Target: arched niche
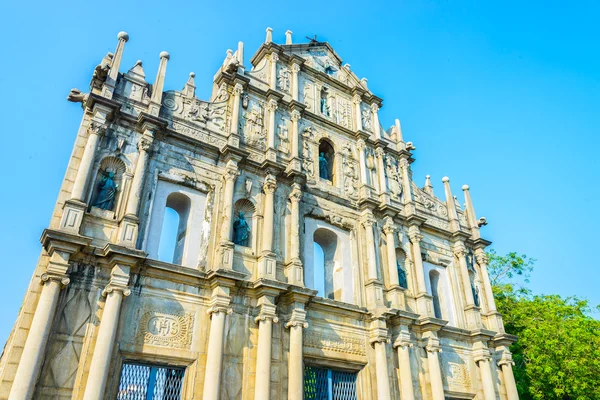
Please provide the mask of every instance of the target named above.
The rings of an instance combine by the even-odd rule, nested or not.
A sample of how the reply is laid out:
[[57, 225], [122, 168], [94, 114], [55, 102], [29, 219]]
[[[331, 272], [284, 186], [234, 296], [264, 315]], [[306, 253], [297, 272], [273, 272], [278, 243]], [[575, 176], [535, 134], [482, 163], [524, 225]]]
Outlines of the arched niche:
[[[205, 224], [205, 213], [207, 194], [189, 187], [159, 179], [153, 192], [146, 235], [142, 248], [147, 252], [149, 258], [173, 263], [192, 268], [198, 268], [203, 231]], [[164, 248], [165, 240], [170, 241], [170, 246], [163, 250], [159, 259], [159, 252], [162, 240]], [[169, 236], [163, 237], [163, 227], [165, 223], [169, 224], [166, 228]], [[169, 253], [173, 256], [169, 261]], [[172, 218], [175, 212], [177, 218]], [[176, 235], [174, 240], [172, 234]], [[173, 249], [171, 253], [169, 249]]]
[[[236, 245], [250, 248], [254, 250], [257, 248], [257, 240], [258, 218], [255, 206], [249, 199], [244, 198], [236, 201], [234, 205], [232, 239]], [[244, 220], [249, 228], [247, 235], [247, 239], [242, 243], [236, 243], [236, 232], [240, 232], [236, 224], [236, 221], [240, 221], [240, 216], [243, 216]]]
[[433, 306], [435, 318], [444, 319], [444, 312], [443, 314], [442, 307], [441, 298], [443, 298], [444, 294], [443, 288], [440, 283], [440, 275], [438, 271], [432, 270], [429, 273], [429, 279], [431, 287], [431, 294], [433, 298]]
[[426, 278], [426, 284], [428, 292], [433, 298], [434, 313], [436, 317], [449, 321], [449, 325], [455, 326], [456, 317], [456, 313], [453, 301], [454, 297], [451, 287], [447, 269], [445, 266], [424, 262], [424, 267]]
[[123, 205], [123, 184], [126, 171], [126, 166], [124, 162], [118, 158], [113, 156], [109, 156], [102, 159], [98, 166], [97, 170], [90, 188], [89, 205], [90, 210], [94, 208], [109, 212], [110, 216], [114, 218], [120, 214], [119, 212]]
[[329, 140], [325, 139], [321, 139], [319, 142], [318, 153], [318, 164], [319, 176], [321, 180], [332, 183], [334, 185], [336, 185], [336, 176], [335, 172], [336, 170], [335, 166], [336, 162], [335, 151], [333, 145]]
[[319, 296], [356, 305], [355, 292], [355, 278], [354, 274], [357, 267], [356, 262], [353, 258], [355, 253], [353, 248], [357, 245], [352, 238], [350, 232], [327, 223], [321, 220], [310, 218], [305, 218], [303, 238], [304, 246], [303, 251], [304, 277], [305, 285], [309, 288], [319, 290]]
[[408, 272], [406, 260], [406, 253], [400, 247], [395, 249], [396, 256], [396, 260], [397, 264], [396, 266], [398, 273], [399, 285], [405, 289], [408, 289]]

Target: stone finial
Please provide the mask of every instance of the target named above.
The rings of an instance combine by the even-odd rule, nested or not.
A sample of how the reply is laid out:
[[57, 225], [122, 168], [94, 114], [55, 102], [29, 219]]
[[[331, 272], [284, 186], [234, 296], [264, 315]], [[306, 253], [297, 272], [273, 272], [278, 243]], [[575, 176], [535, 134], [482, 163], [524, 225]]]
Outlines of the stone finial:
[[287, 45], [291, 45], [292, 43], [292, 33], [294, 33], [290, 30], [288, 30], [285, 32], [286, 40], [285, 44]]
[[426, 175], [426, 179], [424, 187], [424, 191], [429, 194], [429, 195], [434, 196], [434, 192], [432, 183], [431, 182], [430, 175]]
[[162, 51], [159, 55], [162, 60], [163, 58], [167, 60], [171, 59], [170, 58], [170, 56], [168, 52], [164, 51]]
[[167, 63], [170, 58], [169, 52], [164, 51], [159, 54], [160, 60], [156, 78], [153, 86], [150, 109], [149, 110], [151, 115], [157, 116], [159, 112], [162, 101], [162, 99]]
[[401, 126], [400, 121], [399, 119], [395, 119], [395, 124], [397, 137], [396, 138], [397, 143], [403, 143], [403, 135]]
[[237, 59], [239, 62], [240, 66], [243, 66], [244, 62], [244, 43], [241, 41], [239, 41], [238, 44], [238, 48], [236, 54]]
[[196, 89], [194, 77], [195, 79], [195, 74], [194, 72], [190, 72], [188, 80], [185, 85], [182, 91], [182, 93], [185, 97], [189, 98], [193, 98], [195, 95], [195, 87]]
[[467, 219], [472, 230], [473, 237], [478, 238], [479, 234], [478, 228], [482, 226], [488, 224], [484, 216], [478, 220], [477, 220], [475, 212], [470, 194], [470, 190], [469, 186], [465, 184], [462, 188], [465, 198], [465, 207], [467, 215]]
[[117, 38], [120, 40], [124, 40], [122, 41], [127, 42], [129, 40], [129, 36], [127, 32], [123, 31], [122, 31], [120, 33], [119, 31]]
[[273, 29], [269, 27], [266, 30], [266, 36], [265, 43], [271, 43], [272, 41], [272, 35]]
[[368, 89], [368, 79], [366, 78], [362, 78], [361, 81], [361, 83], [365, 89]]
[[451, 190], [450, 183], [450, 179], [446, 176], [441, 179], [444, 184], [445, 193], [446, 199], [446, 207], [447, 205], [449, 219], [454, 230], [459, 230], [458, 223], [458, 217], [457, 210], [455, 204], [455, 200]]

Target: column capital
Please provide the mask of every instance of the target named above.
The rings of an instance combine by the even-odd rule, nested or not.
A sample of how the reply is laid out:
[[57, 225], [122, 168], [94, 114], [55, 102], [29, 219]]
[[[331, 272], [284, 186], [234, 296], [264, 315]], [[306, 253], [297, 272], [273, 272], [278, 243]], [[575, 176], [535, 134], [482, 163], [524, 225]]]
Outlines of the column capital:
[[301, 201], [302, 197], [302, 193], [301, 186], [300, 184], [294, 183], [292, 186], [292, 190], [289, 196], [290, 201], [294, 203], [298, 203]]
[[475, 351], [474, 351], [473, 355], [474, 357], [474, 361], [477, 363], [481, 361], [490, 361], [492, 357], [490, 352], [489, 349], [480, 349]]
[[291, 71], [295, 73], [298, 73], [301, 69], [300, 65], [296, 63], [292, 63], [290, 67]]
[[453, 250], [455, 256], [459, 258], [462, 258], [466, 256], [467, 249], [465, 245], [462, 241], [459, 241], [454, 243]]
[[409, 163], [407, 159], [403, 158], [402, 157], [399, 161], [400, 167], [403, 168], [407, 168], [409, 167]]
[[284, 326], [285, 328], [289, 329], [289, 328], [298, 326], [305, 329], [308, 328], [308, 324], [306, 321], [306, 311], [302, 309], [294, 309], [291, 316], [286, 322]]
[[126, 297], [130, 295], [131, 291], [128, 286], [124, 286], [115, 284], [110, 284], [110, 283], [103, 289], [102, 296], [108, 296], [110, 293], [115, 292], [121, 292], [122, 295]]
[[265, 311], [261, 311], [259, 315], [255, 318], [255, 323], [264, 322], [270, 319], [273, 323], [277, 323], [279, 322], [279, 318], [274, 314]]
[[92, 121], [87, 128], [88, 134], [92, 135], [92, 134], [100, 136], [102, 136], [106, 133], [107, 127], [108, 126], [104, 123], [100, 123], [95, 121]]
[[382, 147], [377, 147], [375, 150], [376, 156], [381, 158], [384, 157], [385, 153], [385, 152]]
[[270, 112], [274, 112], [276, 111], [278, 107], [278, 103], [277, 100], [273, 99], [271, 99], [268, 101], [267, 108]]
[[223, 313], [227, 315], [231, 315], [233, 313], [233, 309], [227, 305], [223, 304], [218, 304], [218, 303], [213, 305], [206, 310], [206, 313], [211, 316], [211, 318], [214, 313]]
[[501, 352], [501, 358], [497, 361], [497, 365], [501, 367], [504, 365], [508, 365], [512, 366], [515, 364], [513, 360], [511, 352], [507, 350], [505, 350]]
[[355, 104], [360, 104], [362, 101], [362, 97], [360, 95], [356, 94], [352, 97], [352, 102]]
[[442, 348], [441, 348], [439, 339], [436, 337], [429, 337], [426, 342], [425, 349], [428, 353], [433, 353], [437, 352], [441, 353], [442, 352]]
[[241, 95], [243, 92], [243, 85], [239, 82], [234, 85], [233, 91], [235, 95]]
[[237, 164], [230, 161], [225, 167], [224, 178], [227, 181], [234, 181], [240, 174], [239, 170], [238, 169]]
[[408, 339], [402, 337], [398, 337], [393, 343], [393, 347], [396, 348], [400, 347], [404, 348], [408, 348], [413, 347], [413, 343]]
[[147, 135], [143, 135], [138, 142], [137, 147], [139, 152], [143, 151], [148, 152], [151, 148], [153, 143], [153, 139], [151, 136]]
[[486, 253], [483, 249], [479, 248], [475, 250], [475, 257], [478, 264], [483, 265], [488, 265], [489, 261], [489, 259]]
[[279, 59], [279, 57], [277, 53], [271, 53], [270, 57], [270, 61], [273, 63], [278, 61]]
[[408, 236], [410, 240], [412, 243], [419, 242], [423, 239], [423, 235], [420, 233], [420, 229], [417, 226], [413, 225], [414, 226], [410, 226], [408, 232]]
[[67, 276], [63, 275], [46, 272], [47, 273], [43, 273], [40, 277], [41, 282], [42, 286], [48, 282], [55, 281], [61, 284], [62, 287], [66, 286], [70, 283], [70, 279]]
[[266, 177], [264, 182], [263, 185], [263, 190], [268, 194], [272, 194], [275, 192], [277, 185], [276, 177], [269, 173]]
[[301, 116], [301, 115], [300, 111], [296, 110], [292, 110], [290, 114], [290, 118], [292, 121], [296, 121], [300, 120]]
[[370, 106], [371, 109], [373, 113], [377, 113], [379, 109], [379, 107], [376, 103], [372, 103]]
[[363, 139], [359, 139], [357, 142], [357, 148], [360, 150], [362, 150], [366, 148], [366, 144], [364, 140]]
[[376, 219], [372, 216], [366, 216], [368, 217], [364, 217], [361, 222], [365, 228], [372, 228], [376, 223]]
[[384, 223], [383, 230], [385, 234], [394, 234], [398, 229], [395, 224], [393, 220], [393, 218], [388, 216], [384, 218]]
[[102, 292], [102, 296], [106, 296], [111, 293], [117, 291], [121, 292], [124, 296], [128, 296], [132, 293], [128, 286], [130, 275], [130, 266], [123, 264], [115, 264], [112, 269], [110, 278], [109, 282]]

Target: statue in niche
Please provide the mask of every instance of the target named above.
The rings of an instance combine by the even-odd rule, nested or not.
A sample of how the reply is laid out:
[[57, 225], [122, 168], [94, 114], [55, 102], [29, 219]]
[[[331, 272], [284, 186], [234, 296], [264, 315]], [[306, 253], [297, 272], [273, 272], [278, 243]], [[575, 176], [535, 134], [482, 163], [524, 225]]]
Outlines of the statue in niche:
[[471, 286], [474, 302], [477, 307], [481, 306], [480, 305], [479, 292], [479, 288], [476, 286], [471, 281]]
[[234, 244], [247, 247], [249, 239], [250, 228], [245, 218], [244, 212], [240, 212], [233, 224], [233, 240]]
[[397, 264], [397, 268], [398, 272], [399, 284], [400, 286], [406, 289], [408, 288], [406, 272], [405, 271], [402, 267], [398, 261]]
[[106, 210], [112, 210], [114, 207], [116, 194], [119, 185], [114, 182], [114, 172], [106, 172], [100, 171], [104, 175], [98, 187], [99, 192], [95, 202], [91, 206]]
[[321, 152], [319, 155], [319, 174], [320, 178], [327, 180], [330, 180], [328, 167], [329, 163], [329, 162], [325, 156], [325, 152]]
[[277, 80], [277, 85], [279, 89], [285, 92], [289, 92], [290, 88], [290, 73], [289, 69], [285, 68], [281, 68], [278, 73]]
[[371, 111], [365, 109], [361, 111], [361, 116], [363, 128], [365, 130], [371, 130], [372, 128], [371, 117]]
[[266, 136], [263, 132], [264, 123], [263, 116], [263, 111], [261, 105], [253, 104], [250, 110], [244, 116], [246, 123], [244, 134], [246, 142], [250, 144], [256, 144], [263, 145], [266, 138]]
[[322, 115], [329, 117], [330, 115], [330, 107], [327, 96], [327, 89], [323, 88], [321, 91], [320, 110]]

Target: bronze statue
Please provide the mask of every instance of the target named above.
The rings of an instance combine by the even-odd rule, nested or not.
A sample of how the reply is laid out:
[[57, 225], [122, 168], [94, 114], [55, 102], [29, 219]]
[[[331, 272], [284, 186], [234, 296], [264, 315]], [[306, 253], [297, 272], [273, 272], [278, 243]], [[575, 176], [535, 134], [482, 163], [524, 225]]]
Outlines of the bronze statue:
[[105, 210], [113, 210], [118, 186], [114, 181], [114, 172], [101, 172], [104, 176], [101, 181], [99, 185], [99, 192], [95, 202], [92, 206]]
[[244, 212], [240, 212], [233, 224], [233, 240], [234, 244], [242, 246], [248, 246], [250, 228], [244, 216]]
[[329, 174], [329, 170], [328, 168], [329, 162], [325, 156], [324, 152], [319, 153], [319, 172], [320, 178], [328, 180], [330, 180]]

